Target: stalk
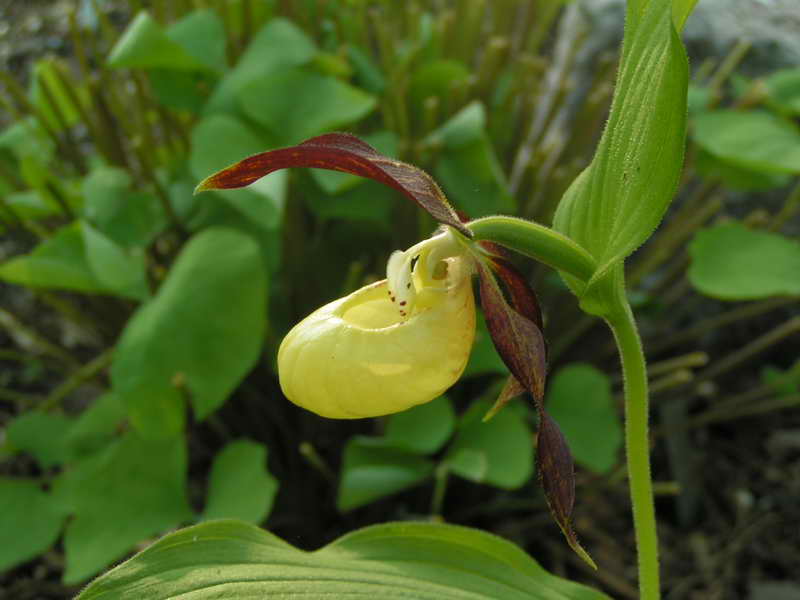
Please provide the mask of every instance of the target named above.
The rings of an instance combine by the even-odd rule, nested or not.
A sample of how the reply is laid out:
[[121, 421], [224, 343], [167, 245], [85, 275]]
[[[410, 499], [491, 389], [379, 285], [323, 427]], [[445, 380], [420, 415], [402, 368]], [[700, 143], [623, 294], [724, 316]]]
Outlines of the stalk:
[[656, 600], [660, 598], [658, 545], [651, 473], [648, 425], [649, 408], [648, 380], [642, 344], [630, 306], [624, 300], [617, 303], [607, 320], [616, 340], [620, 355], [624, 379], [626, 457], [638, 559], [640, 597], [644, 600]]

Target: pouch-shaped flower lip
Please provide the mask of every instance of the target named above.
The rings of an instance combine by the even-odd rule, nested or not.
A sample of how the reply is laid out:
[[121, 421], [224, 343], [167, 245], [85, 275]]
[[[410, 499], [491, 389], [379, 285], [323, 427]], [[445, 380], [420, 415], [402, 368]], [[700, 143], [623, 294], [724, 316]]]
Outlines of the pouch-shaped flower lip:
[[446, 258], [446, 274], [438, 285], [424, 284], [416, 273], [413, 282], [418, 291], [416, 306], [408, 315], [402, 315], [392, 297], [386, 280], [368, 285], [345, 297], [323, 306], [294, 327], [283, 340], [278, 355], [280, 383], [285, 396], [297, 405], [328, 418], [359, 418], [379, 416], [401, 411], [436, 398], [458, 380], [466, 365], [473, 344], [475, 331], [475, 307], [470, 277], [471, 266], [467, 257]]

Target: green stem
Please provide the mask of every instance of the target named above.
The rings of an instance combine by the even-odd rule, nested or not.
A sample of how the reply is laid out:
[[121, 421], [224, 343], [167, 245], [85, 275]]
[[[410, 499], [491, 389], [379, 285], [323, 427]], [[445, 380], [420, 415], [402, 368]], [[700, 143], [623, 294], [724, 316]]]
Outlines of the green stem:
[[584, 248], [565, 236], [547, 227], [519, 218], [504, 216], [491, 216], [471, 221], [465, 225], [474, 235], [474, 241], [486, 240], [494, 242], [533, 258], [552, 267], [575, 276], [584, 281], [588, 281], [596, 270], [596, 262]]
[[642, 345], [630, 306], [622, 299], [607, 318], [615, 337], [620, 354], [625, 384], [625, 430], [627, 463], [638, 559], [640, 593], [642, 600], [656, 600], [660, 597], [659, 582], [658, 544], [649, 455], [648, 412], [648, 379]]

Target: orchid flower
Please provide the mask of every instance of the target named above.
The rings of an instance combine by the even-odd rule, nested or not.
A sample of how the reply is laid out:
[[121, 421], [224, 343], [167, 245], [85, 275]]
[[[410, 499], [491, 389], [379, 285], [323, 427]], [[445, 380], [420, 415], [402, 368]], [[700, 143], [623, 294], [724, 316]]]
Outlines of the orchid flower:
[[430, 213], [442, 225], [436, 234], [404, 251], [396, 251], [388, 259], [386, 279], [366, 286], [313, 312], [286, 334], [278, 353], [279, 380], [285, 396], [292, 402], [323, 417], [350, 419], [392, 414], [435, 399], [457, 381], [467, 364], [475, 334], [475, 307], [471, 279], [477, 274], [482, 307], [493, 343], [512, 374], [487, 419], [513, 397], [528, 391], [534, 400], [539, 418], [537, 461], [542, 485], [553, 515], [573, 549], [590, 564], [594, 564], [578, 542], [571, 524], [574, 490], [573, 462], [565, 439], [543, 405], [546, 365], [546, 349], [541, 312], [533, 290], [507, 259], [503, 246], [518, 247], [515, 237], [523, 229], [523, 238], [534, 237], [539, 241], [523, 253], [544, 260], [557, 255], [559, 269], [586, 281], [597, 266], [586, 252], [561, 234], [536, 224], [511, 217], [492, 217], [465, 222], [448, 202], [438, 185], [422, 170], [382, 155], [357, 137], [336, 132], [312, 138], [298, 145], [253, 155], [203, 180], [195, 191], [243, 187], [276, 170], [291, 167], [323, 168], [367, 177], [393, 187]]
[[450, 229], [401, 252], [393, 253], [387, 265], [387, 279], [366, 286], [317, 310], [294, 327], [283, 340], [278, 353], [279, 378], [283, 392], [292, 402], [322, 416], [332, 418], [358, 418], [379, 416], [401, 411], [436, 398], [457, 381], [467, 364], [475, 335], [475, 308], [470, 277], [473, 271], [472, 258]]

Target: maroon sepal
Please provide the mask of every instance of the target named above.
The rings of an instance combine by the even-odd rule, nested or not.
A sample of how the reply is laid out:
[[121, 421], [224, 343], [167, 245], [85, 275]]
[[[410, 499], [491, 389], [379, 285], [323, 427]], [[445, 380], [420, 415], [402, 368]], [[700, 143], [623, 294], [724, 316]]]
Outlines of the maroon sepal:
[[453, 227], [468, 238], [473, 234], [465, 227], [439, 187], [429, 175], [417, 167], [386, 157], [354, 135], [345, 133], [330, 133], [311, 138], [295, 146], [260, 153], [249, 157], [204, 179], [195, 189], [195, 193], [207, 190], [241, 188], [274, 171], [291, 167], [320, 168], [348, 173], [378, 181], [399, 191], [425, 209], [439, 222]]
[[[488, 417], [522, 387], [532, 395], [539, 417], [539, 428], [537, 436], [537, 462], [540, 481], [553, 517], [563, 532], [571, 548], [586, 562], [596, 568], [595, 564], [578, 542], [572, 526], [571, 517], [575, 496], [575, 484], [573, 460], [565, 439], [555, 422], [545, 411], [543, 399], [546, 374], [546, 347], [541, 328], [541, 311], [532, 290], [512, 266], [501, 259], [491, 257], [484, 261], [478, 261], [479, 286], [482, 305], [488, 329], [497, 350], [516, 382], [509, 380], [495, 406], [487, 415]], [[494, 274], [502, 278], [513, 306], [509, 304]]]

